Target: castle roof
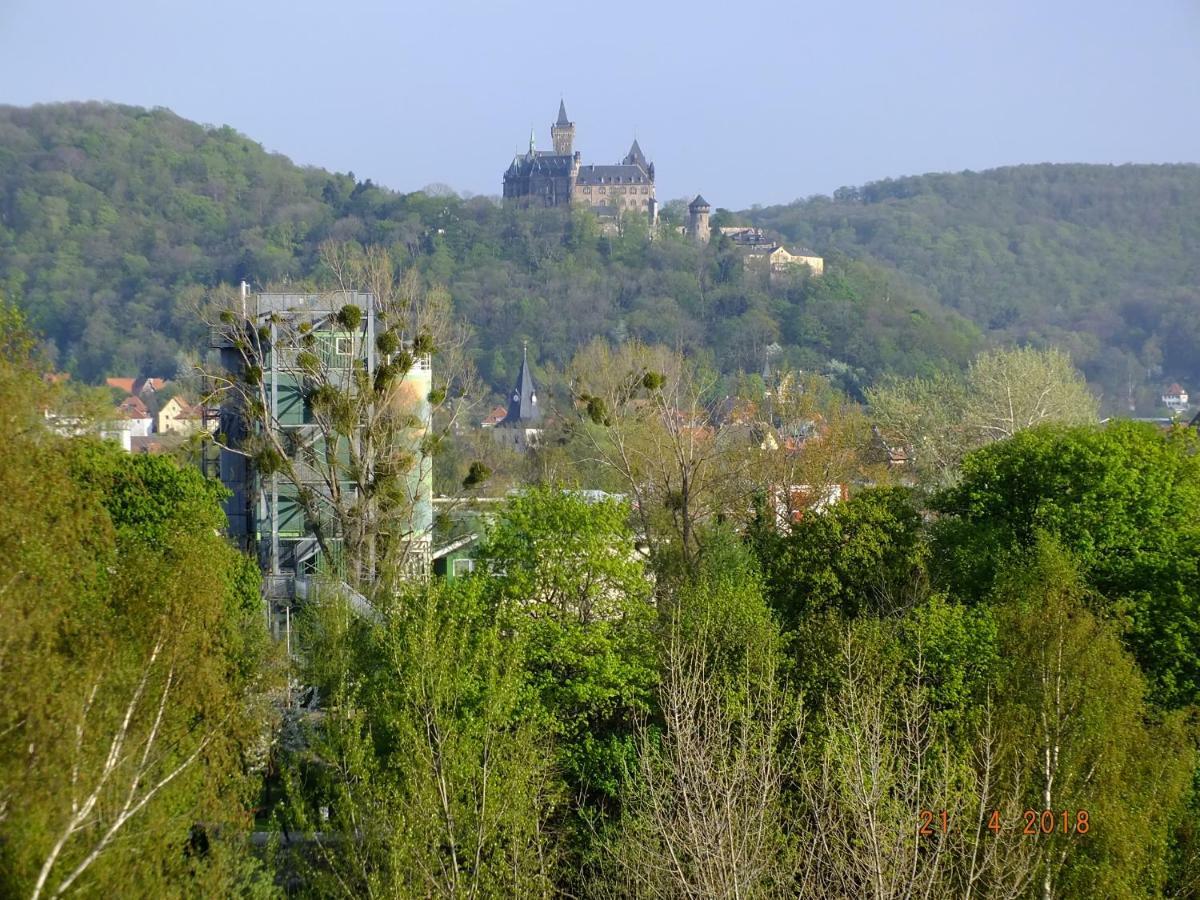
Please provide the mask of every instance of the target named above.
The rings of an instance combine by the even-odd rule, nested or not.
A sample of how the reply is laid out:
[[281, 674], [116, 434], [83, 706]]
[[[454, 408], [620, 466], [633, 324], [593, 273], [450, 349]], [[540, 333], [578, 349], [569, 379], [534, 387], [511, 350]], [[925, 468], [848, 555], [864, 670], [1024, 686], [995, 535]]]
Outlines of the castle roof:
[[570, 126], [570, 123], [565, 108], [565, 103], [561, 98], [556, 125], [560, 127]]
[[689, 210], [696, 209], [703, 207], [711, 207], [708, 203], [701, 195], [697, 195], [695, 199], [689, 204]]
[[522, 365], [515, 385], [509, 396], [508, 411], [500, 425], [515, 425], [541, 421], [541, 411], [536, 392], [536, 387], [529, 367], [526, 347], [523, 351]]
[[519, 176], [527, 176], [532, 174], [551, 175], [569, 175], [574, 157], [555, 154], [551, 151], [534, 151], [530, 153], [516, 155], [506, 173], [506, 177]]

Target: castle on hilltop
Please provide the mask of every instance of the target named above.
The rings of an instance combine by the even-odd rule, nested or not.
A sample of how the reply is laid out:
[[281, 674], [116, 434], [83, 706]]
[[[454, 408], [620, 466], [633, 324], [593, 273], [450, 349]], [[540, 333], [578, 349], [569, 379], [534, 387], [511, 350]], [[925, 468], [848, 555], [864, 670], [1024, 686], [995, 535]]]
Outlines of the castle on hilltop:
[[503, 195], [505, 202], [525, 207], [532, 206], [558, 207], [572, 204], [590, 208], [602, 217], [618, 218], [622, 213], [633, 211], [645, 214], [652, 225], [657, 219], [654, 163], [648, 162], [635, 137], [627, 155], [616, 165], [582, 165], [580, 152], [574, 149], [575, 124], [568, 119], [564, 104], [561, 100], [557, 120], [551, 127], [552, 151], [536, 150], [535, 135], [531, 132], [528, 152], [515, 156], [503, 177]]

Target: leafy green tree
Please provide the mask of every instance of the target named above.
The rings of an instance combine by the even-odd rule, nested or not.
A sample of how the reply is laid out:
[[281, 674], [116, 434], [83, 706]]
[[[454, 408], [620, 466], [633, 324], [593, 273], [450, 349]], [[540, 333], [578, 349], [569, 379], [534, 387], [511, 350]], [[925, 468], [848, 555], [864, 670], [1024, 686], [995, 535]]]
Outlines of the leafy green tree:
[[898, 641], [904, 649], [905, 664], [910, 672], [920, 671], [930, 714], [946, 727], [949, 738], [961, 740], [976, 734], [987, 711], [989, 690], [993, 687], [999, 671], [998, 626], [994, 609], [989, 605], [970, 605], [954, 601], [935, 593], [911, 610], [898, 624]]
[[[999, 713], [1009, 737], [1026, 804], [1039, 815], [1051, 809], [1057, 822], [1053, 833], [1041, 838], [1049, 846], [1036, 879], [1042, 897], [1089, 895], [1099, 884], [1112, 897], [1161, 897], [1167, 871], [1171, 830], [1186, 803], [1196, 765], [1195, 733], [1189, 734], [1183, 713], [1155, 716], [1147, 703], [1147, 683], [1113, 627], [1087, 608], [1085, 582], [1071, 557], [1048, 541], [1040, 541], [999, 582], [996, 593], [999, 648], [1004, 665], [998, 683]], [[1086, 838], [1077, 833], [1086, 810]], [[1068, 833], [1062, 832], [1063, 811], [1067, 811]]]
[[1195, 435], [1178, 430], [1166, 435], [1146, 423], [1114, 422], [1103, 428], [1042, 426], [977, 451], [964, 459], [961, 482], [937, 497], [934, 504], [943, 516], [936, 529], [935, 554], [939, 579], [951, 590], [972, 598], [983, 598], [1003, 573], [1046, 534], [1078, 559], [1086, 583], [1104, 600], [1104, 610], [1127, 621], [1126, 642], [1151, 680], [1153, 697], [1171, 707], [1195, 703], [1200, 696], [1200, 465]]
[[530, 489], [507, 501], [488, 535], [480, 556], [483, 569], [495, 573], [487, 582], [487, 592], [512, 628], [522, 635], [532, 686], [557, 738], [557, 758], [569, 785], [589, 800], [615, 797], [620, 776], [632, 756], [634, 722], [649, 713], [657, 672], [653, 642], [654, 610], [648, 573], [633, 540], [628, 503], [612, 498], [590, 499], [581, 494], [550, 487]]
[[287, 760], [287, 834], [311, 835], [284, 863], [299, 876], [304, 892], [312, 896], [380, 897], [405, 896], [551, 896], [556, 862], [555, 840], [547, 825], [561, 799], [560, 784], [545, 750], [553, 739], [526, 704], [521, 639], [499, 623], [479, 578], [415, 590], [375, 625], [358, 618], [337, 590], [328, 590], [307, 611], [305, 648], [310, 682], [322, 686], [325, 711], [299, 750]]
[[[12, 569], [0, 592], [0, 678], [7, 687], [0, 708], [0, 879], [13, 892], [33, 897], [62, 896], [71, 891], [186, 896], [273, 892], [247, 852], [243, 814], [258, 787], [250, 766], [262, 756], [265, 720], [264, 693], [272, 684], [255, 567], [220, 537], [219, 489], [167, 460], [128, 456], [115, 447], [31, 432], [12, 436], [0, 470], [6, 501], [0, 513], [0, 550]], [[37, 396], [41, 381], [28, 374], [26, 398]], [[5, 404], [20, 398], [16, 389], [4, 393]], [[13, 377], [5, 361], [0, 382]]]
[[849, 619], [864, 614], [902, 613], [921, 598], [925, 582], [926, 549], [921, 517], [906, 488], [891, 487], [867, 489], [825, 510], [809, 512], [783, 533], [765, 523], [755, 534], [754, 542], [765, 571], [767, 594], [785, 625], [798, 627], [808, 616], [833, 611]]

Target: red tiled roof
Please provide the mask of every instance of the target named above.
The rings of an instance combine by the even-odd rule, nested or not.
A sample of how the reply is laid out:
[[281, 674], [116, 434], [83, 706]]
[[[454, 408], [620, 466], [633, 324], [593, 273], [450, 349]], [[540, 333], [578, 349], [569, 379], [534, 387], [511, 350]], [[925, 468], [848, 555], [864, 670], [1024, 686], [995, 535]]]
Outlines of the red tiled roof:
[[1169, 396], [1174, 395], [1178, 396], [1187, 392], [1177, 383], [1173, 383], [1166, 389], [1165, 395]]
[[123, 401], [119, 407], [120, 411], [128, 418], [149, 418], [149, 411], [144, 402], [138, 396], [130, 396]]
[[484, 427], [490, 427], [496, 425], [506, 417], [507, 413], [507, 407], [503, 406], [496, 406], [491, 411], [482, 421], [481, 424]]
[[134, 378], [116, 377], [106, 378], [106, 385], [125, 391], [126, 393], [139, 395], [144, 391], [148, 389], [154, 392], [160, 391], [169, 383], [168, 379], [156, 377], [141, 377]]

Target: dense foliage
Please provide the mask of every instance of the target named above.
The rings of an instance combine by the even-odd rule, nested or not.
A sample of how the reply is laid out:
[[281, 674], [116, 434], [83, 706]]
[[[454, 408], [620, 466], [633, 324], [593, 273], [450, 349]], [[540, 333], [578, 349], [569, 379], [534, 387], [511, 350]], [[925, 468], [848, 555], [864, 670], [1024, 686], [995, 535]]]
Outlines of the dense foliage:
[[1193, 165], [1026, 165], [977, 173], [937, 174], [890, 179], [787, 205], [752, 210], [750, 220], [825, 252], [835, 249], [860, 260], [883, 262], [921, 294], [963, 315], [998, 340], [1056, 344], [1068, 350], [1092, 383], [1101, 387], [1109, 409], [1126, 409], [1131, 397], [1147, 413], [1157, 405], [1159, 391], [1169, 380], [1200, 381], [1200, 300], [1195, 261], [1200, 250], [1200, 167]]
[[937, 498], [937, 506], [945, 515], [938, 528], [940, 553], [936, 554], [945, 579], [964, 597], [980, 597], [992, 588], [1003, 571], [1022, 564], [1023, 556], [1047, 536], [1071, 552], [1080, 563], [1083, 577], [1103, 601], [1104, 610], [1129, 618], [1128, 640], [1160, 700], [1174, 706], [1200, 702], [1200, 470], [1195, 432], [1180, 429], [1164, 437], [1155, 428], [1141, 423], [1117, 422], [1103, 429], [1042, 426], [977, 451], [965, 459], [961, 482]]
[[[504, 211], [486, 198], [394, 193], [348, 175], [301, 169], [226, 128], [205, 128], [163, 111], [91, 103], [0, 109], [0, 282], [52, 342], [60, 365], [91, 381], [118, 372], [172, 373], [191, 362], [203, 339], [192, 312], [203, 288], [220, 283], [301, 283], [320, 274], [318, 247], [327, 238], [387, 245], [399, 262], [416, 261], [429, 279], [449, 285], [458, 312], [476, 327], [476, 362], [490, 384], [504, 390], [516, 371], [515, 345], [531, 338], [540, 360], [564, 365], [574, 348], [597, 335], [678, 343], [692, 352], [709, 352], [724, 371], [761, 369], [766, 346], [779, 342], [797, 366], [828, 369], [854, 389], [885, 371], [914, 375], [964, 365], [985, 331], [1059, 340], [1065, 333], [1040, 331], [1031, 317], [1051, 306], [1031, 299], [1001, 327], [990, 293], [971, 305], [930, 289], [924, 259], [870, 257], [841, 230], [803, 229], [781, 212], [770, 220], [829, 256], [826, 278], [775, 280], [745, 270], [729, 240], [716, 240], [703, 252], [681, 239], [669, 222], [654, 243], [630, 224], [615, 235], [603, 232], [589, 214]], [[1153, 302], [1180, 283], [1169, 268], [1147, 287]], [[1174, 331], [1167, 364], [1178, 368], [1176, 344], [1187, 341], [1187, 329]], [[1175, 193], [1186, 203], [1188, 170], [1180, 170]], [[1067, 344], [1091, 362], [1093, 345]], [[1146, 366], [1162, 362], [1146, 351]]]
[[476, 326], [476, 360], [487, 381], [502, 391], [515, 375], [519, 340], [532, 339], [539, 361], [564, 365], [574, 348], [596, 335], [681, 344], [692, 352], [709, 351], [724, 371], [761, 369], [765, 347], [778, 341], [795, 365], [832, 371], [853, 389], [885, 372], [910, 376], [963, 365], [983, 340], [1057, 344], [1070, 352], [1111, 408], [1155, 409], [1164, 381], [1200, 379], [1196, 364], [1200, 316], [1193, 261], [1200, 246], [1200, 171], [1191, 166], [1036, 166], [885, 181], [785, 206], [718, 215], [716, 222], [752, 221], [812, 247], [828, 259], [826, 278], [776, 280], [745, 272], [729, 240], [717, 240], [703, 253], [682, 240], [669, 220], [656, 243], [635, 226], [607, 235], [589, 215], [503, 211], [491, 199], [439, 193], [397, 194], [351, 175], [297, 167], [228, 128], [205, 128], [163, 111], [94, 103], [0, 109], [0, 282], [54, 344], [61, 365], [90, 380], [113, 373], [173, 373], [202, 342], [191, 311], [201, 289], [220, 283], [302, 283], [320, 273], [317, 246], [327, 238], [388, 245], [399, 261], [416, 261], [429, 279], [450, 286], [457, 312]]
[[[91, 439], [58, 437], [36, 420], [11, 432], [0, 468], [0, 551], [7, 567], [0, 589], [0, 683], [0, 891], [6, 896], [59, 896], [68, 893], [128, 895], [132, 884], [139, 896], [191, 896], [270, 891], [270, 881], [242, 850], [247, 809], [255, 799], [268, 736], [263, 695], [271, 674], [255, 564], [222, 539], [221, 487], [165, 458], [128, 455]], [[7, 422], [37, 414], [47, 388], [18, 361], [0, 361], [0, 407]]]

